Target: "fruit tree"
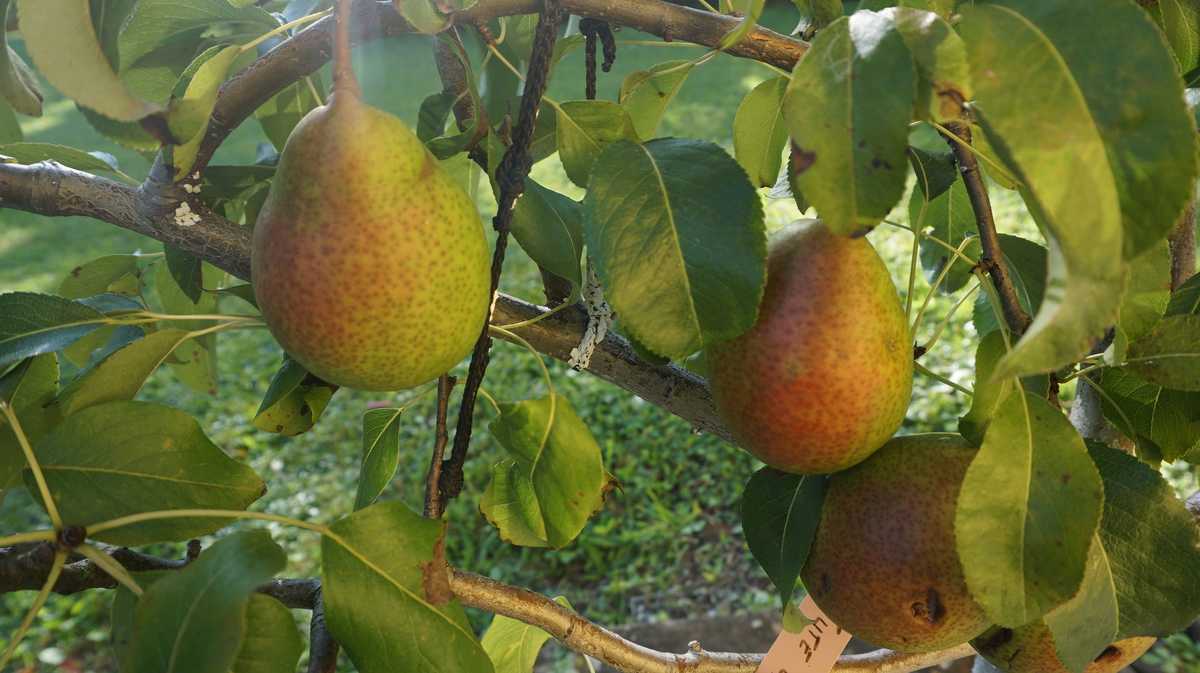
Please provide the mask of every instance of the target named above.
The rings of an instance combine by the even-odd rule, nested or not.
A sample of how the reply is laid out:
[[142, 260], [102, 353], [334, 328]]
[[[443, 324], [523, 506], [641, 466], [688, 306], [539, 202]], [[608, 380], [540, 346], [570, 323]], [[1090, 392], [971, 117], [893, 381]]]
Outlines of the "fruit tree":
[[[746, 545], [776, 588], [788, 630], [808, 628], [812, 602], [833, 622], [883, 650], [840, 657], [835, 671], [909, 671], [978, 654], [978, 664], [1016, 673], [1116, 671], [1200, 617], [1200, 502], [1176, 491], [1159, 469], [1200, 465], [1200, 284], [1195, 255], [1200, 3], [1186, 0], [795, 0], [793, 36], [760, 27], [765, 0], [417, 0], [0, 0], [13, 46], [0, 47], [0, 126], [42, 114], [44, 81], [73, 101], [98, 131], [155, 159], [140, 181], [88, 148], [13, 141], [0, 147], [0, 206], [48, 216], [88, 216], [162, 242], [162, 253], [105, 257], [77, 267], [57, 293], [0, 293], [0, 496], [21, 490], [36, 502], [43, 524], [0, 532], [0, 593], [29, 590], [38, 596], [0, 660], [3, 669], [49, 594], [110, 591], [112, 645], [123, 672], [294, 671], [304, 649], [288, 609], [310, 611], [309, 671], [333, 671], [340, 651], [361, 672], [527, 673], [548, 638], [624, 672], [777, 673], [755, 652], [659, 652], [629, 641], [558, 600], [497, 581], [446, 550], [459, 522], [445, 507], [461, 493], [478, 421], [507, 456], [494, 464], [478, 510], [509, 544], [555, 552], [585, 534], [616, 484], [585, 418], [556, 387], [545, 355], [607, 381], [764, 461], [745, 487], [741, 510]], [[162, 367], [204, 391], [213, 382], [221, 333], [265, 327], [286, 353], [252, 426], [291, 437], [312, 429], [339, 388], [437, 396], [421, 512], [394, 498], [397, 408], [367, 410], [361, 471], [354, 507], [325, 522], [255, 506], [268, 483], [215, 444], [188, 409], [138, 398], [148, 377]], [[715, 59], [751, 59], [770, 74], [739, 105], [727, 145], [656, 133], [688, 73]], [[404, 34], [423, 34], [443, 90], [419, 101], [415, 128], [375, 105], [354, 71], [354, 46]], [[942, 380], [965, 399], [957, 433], [898, 434], [913, 395], [913, 376]], [[543, 396], [485, 386], [494, 338], [526, 349], [545, 375]], [[598, 94], [597, 81], [621, 50], [685, 44], [703, 48], [627, 76], [614, 99]], [[945, 329], [978, 335], [971, 377], [957, 381], [921, 361]], [[546, 296], [539, 305], [505, 293], [504, 258], [517, 245], [539, 266]], [[878, 227], [906, 228], [912, 257], [900, 290], [866, 235]], [[320, 539], [320, 577], [297, 577], [273, 532], [286, 527]], [[235, 129], [251, 126], [271, 143], [254, 164], [220, 165], [213, 158]], [[567, 52], [584, 51], [579, 100], [547, 97], [547, 82]], [[1037, 230], [999, 232], [991, 204], [999, 192], [1022, 204]], [[581, 200], [537, 184], [529, 170], [540, 161], [556, 161]], [[805, 218], [783, 228], [766, 225], [766, 199], [790, 199]], [[156, 555], [154, 544], [188, 542], [185, 560]], [[925, 307], [939, 294], [955, 307], [932, 324]], [[464, 608], [496, 615], [478, 634]], [[913, 299], [918, 278], [929, 285], [923, 305]], [[617, 41], [618, 30], [654, 38]], [[970, 299], [972, 319], [953, 316]]]

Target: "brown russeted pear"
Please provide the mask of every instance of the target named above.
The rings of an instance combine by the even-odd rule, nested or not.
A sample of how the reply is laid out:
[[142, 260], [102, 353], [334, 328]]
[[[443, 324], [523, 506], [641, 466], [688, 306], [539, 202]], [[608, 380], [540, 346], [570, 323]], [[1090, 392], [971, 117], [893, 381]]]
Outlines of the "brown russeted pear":
[[817, 220], [802, 220], [777, 233], [771, 240], [766, 287], [755, 326], [737, 338], [711, 347], [707, 353], [711, 385], [718, 410], [739, 444], [766, 464], [783, 471], [798, 473], [827, 473], [842, 470], [862, 461], [891, 437], [904, 418], [911, 395], [913, 370], [912, 346], [905, 315], [886, 267], [867, 239], [836, 236]]
[[[1071, 673], [1058, 657], [1053, 635], [1042, 619], [1016, 629], [994, 627], [970, 642], [977, 652], [1004, 673]], [[1144, 654], [1157, 640], [1153, 637], [1132, 637], [1111, 643], [1085, 668], [1084, 673], [1118, 673]]]
[[287, 353], [312, 373], [337, 385], [370, 390], [407, 389], [434, 379], [465, 357], [482, 331], [490, 300], [488, 249], [481, 222], [472, 199], [401, 120], [364, 102], [350, 66], [346, 2], [340, 1], [333, 101], [306, 114], [288, 138], [268, 197], [256, 223], [253, 240], [252, 273], [255, 296], [269, 329]]
[[864, 462], [831, 476], [814, 542], [801, 576], [813, 600], [838, 625], [872, 644], [902, 651], [931, 651], [958, 645], [980, 634], [990, 624], [981, 606], [971, 597], [957, 554], [954, 529], [956, 503], [963, 478], [976, 451], [960, 435], [939, 433], [895, 437]]

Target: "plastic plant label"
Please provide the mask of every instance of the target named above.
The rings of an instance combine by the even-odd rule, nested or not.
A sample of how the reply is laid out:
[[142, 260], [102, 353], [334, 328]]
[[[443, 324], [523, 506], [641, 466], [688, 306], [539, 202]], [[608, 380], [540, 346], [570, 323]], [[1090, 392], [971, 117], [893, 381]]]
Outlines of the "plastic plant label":
[[810, 622], [797, 632], [782, 631], [757, 669], [757, 673], [830, 673], [852, 636], [832, 622], [820, 609], [810, 597], [806, 596], [799, 606], [799, 610]]

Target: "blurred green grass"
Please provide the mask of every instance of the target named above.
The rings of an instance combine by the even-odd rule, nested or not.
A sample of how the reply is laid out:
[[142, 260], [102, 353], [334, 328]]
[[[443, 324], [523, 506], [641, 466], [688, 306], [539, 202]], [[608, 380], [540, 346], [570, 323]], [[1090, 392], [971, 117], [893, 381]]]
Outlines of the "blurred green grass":
[[[665, 617], [772, 607], [769, 584], [746, 550], [737, 513], [741, 488], [758, 464], [745, 453], [712, 437], [695, 434], [687, 424], [605, 382], [553, 363], [554, 385], [571, 400], [604, 449], [605, 464], [620, 484], [577, 541], [559, 551], [521, 549], [507, 545], [477, 512], [478, 499], [501, 452], [485, 432], [491, 410], [479, 409], [465, 493], [451, 505], [448, 556], [456, 565], [543, 592], [566, 595], [579, 610], [602, 623], [617, 624]], [[214, 397], [193, 393], [165, 371], [154, 376], [141, 395], [194, 413], [215, 442], [260, 471], [271, 488], [256, 508], [300, 518], [328, 521], [352, 510], [360, 454], [361, 416], [368, 404], [407, 397], [340, 391], [314, 431], [292, 439], [259, 432], [249, 425], [281, 353], [263, 330], [221, 335], [220, 393]], [[86, 218], [50, 218], [0, 209], [0, 290], [54, 291], [62, 277], [76, 265], [105, 254], [161, 250], [156, 241]], [[731, 150], [731, 119], [743, 95], [774, 72], [758, 63], [722, 56], [695, 69], [666, 114], [659, 133], [711, 140]], [[440, 89], [426, 37], [408, 36], [378, 41], [357, 51], [357, 68], [372, 102], [414, 123], [421, 99]], [[102, 646], [106, 595], [97, 591], [85, 597], [54, 597], [20, 652], [25, 662], [52, 671], [56, 656], [71, 657], [89, 669], [108, 670], [112, 664]], [[114, 145], [91, 129], [71, 103], [53, 95], [42, 118], [22, 121], [27, 140], [58, 143], [115, 154], [125, 172], [141, 179], [150, 164], [142, 156]], [[389, 496], [419, 507], [432, 435], [432, 406], [428, 400], [414, 404], [401, 425], [401, 467]], [[545, 392], [539, 368], [529, 353], [499, 342], [485, 387], [500, 399], [523, 399]], [[966, 400], [945, 386], [919, 377], [905, 432], [951, 429]], [[614, 99], [624, 75], [664, 60], [699, 56], [704, 50], [676, 43], [663, 47], [622, 44], [613, 73], [600, 73], [600, 96]], [[923, 363], [959, 382], [969, 383], [972, 361], [967, 306]], [[906, 232], [883, 226], [870, 236], [890, 267], [902, 295], [907, 283], [911, 239]], [[308, 534], [272, 525], [271, 530], [290, 555], [289, 576], [313, 575], [318, 570], [317, 540]], [[541, 297], [535, 266], [513, 245], [501, 289], [536, 301]], [[559, 101], [583, 98], [582, 52], [576, 49], [555, 70], [548, 94]], [[234, 132], [218, 153], [215, 163], [248, 163], [264, 138], [253, 119]], [[576, 198], [582, 192], [568, 183], [555, 156], [534, 167], [535, 179]], [[4, 504], [3, 531], [27, 524], [33, 508], [14, 497]], [[4, 596], [0, 635], [15, 625], [30, 595]], [[791, 201], [769, 201], [766, 208], [772, 228], [799, 217]], [[951, 304], [940, 295], [932, 300], [922, 332], [927, 338]], [[773, 6], [764, 18], [766, 24], [786, 32], [795, 23], [792, 10]], [[1001, 203], [1002, 223], [1028, 228], [1021, 211]], [[489, 194], [479, 196], [481, 214], [489, 219], [495, 206]], [[619, 41], [646, 39], [622, 30]], [[917, 303], [928, 286], [918, 277]], [[902, 206], [895, 219], [906, 220]]]

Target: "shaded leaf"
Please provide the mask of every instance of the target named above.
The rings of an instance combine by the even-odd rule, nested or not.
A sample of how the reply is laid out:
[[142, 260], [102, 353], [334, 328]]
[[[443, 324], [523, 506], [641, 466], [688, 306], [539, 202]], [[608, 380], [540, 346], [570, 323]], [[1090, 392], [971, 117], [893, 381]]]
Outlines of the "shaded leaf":
[[194, 304], [200, 302], [203, 289], [203, 281], [202, 266], [200, 258], [170, 245], [164, 244], [164, 248], [166, 267], [179, 290]]
[[[205, 436], [197, 421], [182, 411], [149, 402], [117, 401], [90, 407], [68, 417], [34, 447], [52, 494], [64, 519], [83, 526], [147, 511], [190, 508], [243, 509], [266, 492], [264, 483], [250, 468], [228, 457]], [[97, 539], [114, 544], [133, 545], [185, 540], [210, 533], [226, 525], [229, 521], [213, 518], [174, 518], [143, 522], [96, 534]], [[31, 473], [25, 471], [26, 486], [33, 485]]]
[[253, 591], [285, 567], [286, 555], [265, 530], [234, 532], [220, 539], [184, 568], [157, 579], [138, 600], [134, 613], [132, 634], [122, 669], [130, 673], [226, 673], [237, 660], [239, 646], [246, 631], [246, 610]]
[[399, 421], [404, 409], [398, 408], [381, 408], [367, 410], [362, 416], [363, 435], [362, 439], [363, 453], [354, 509], [361, 509], [373, 503], [395, 476], [399, 461]]
[[[245, 42], [277, 27], [279, 23], [270, 13], [257, 6], [236, 7], [225, 0], [139, 0], [120, 31], [119, 41], [120, 69], [123, 76], [129, 78], [132, 70], [148, 66], [160, 69], [163, 62], [177, 63], [182, 55], [182, 68], [186, 68], [200, 50], [195, 47], [202, 33], [219, 33], [228, 44]], [[173, 88], [182, 69], [176, 72], [172, 69], [163, 77], [167, 82], [166, 94]]]
[[1194, 0], [1158, 0], [1154, 2], [1140, 3], [1162, 30], [1178, 63], [1180, 72], [1186, 73], [1200, 64], [1200, 5]]
[[498, 528], [503, 539], [521, 546], [560, 548], [569, 543], [581, 532], [587, 521], [601, 506], [611, 478], [604, 469], [600, 447], [568, 401], [559, 394], [539, 399], [500, 405], [501, 415], [488, 426], [491, 433], [510, 455], [493, 466], [492, 477], [479, 505], [481, 512]]
[[1130, 342], [1126, 362], [1129, 369], [1145, 380], [1173, 389], [1191, 391], [1200, 391], [1200, 315], [1191, 314], [1166, 317], [1141, 338]]
[[333, 636], [345, 649], [357, 670], [363, 673], [391, 673], [398, 670], [432, 673], [490, 673], [493, 669], [489, 658], [475, 637], [461, 605], [451, 599], [447, 567], [440, 551], [445, 528], [442, 522], [421, 517], [399, 502], [384, 502], [358, 511], [330, 526], [331, 534], [322, 538], [322, 590], [328, 626]]
[[396, 9], [417, 31], [432, 34], [437, 33], [446, 28], [449, 22], [447, 17], [440, 12], [432, 0], [393, 0]]
[[746, 485], [741, 504], [742, 524], [747, 543], [753, 555], [775, 586], [785, 607], [789, 602], [815, 537], [828, 480], [825, 475], [799, 475], [784, 473], [765, 466], [756, 472]]
[[1003, 334], [997, 330], [984, 335], [980, 340], [975, 350], [975, 377], [970, 411], [958, 420], [958, 431], [974, 445], [980, 445], [983, 441], [987, 427], [1001, 405], [1010, 395], [1013, 385], [1012, 379], [993, 377], [996, 364], [1003, 356], [1006, 350]]
[[21, 292], [0, 294], [0, 371], [13, 363], [28, 357], [62, 349], [105, 323], [106, 318], [100, 311], [78, 302], [51, 295]]
[[[282, 151], [287, 139], [300, 120], [309, 112], [322, 104], [313, 94], [311, 89], [306, 82], [301, 81], [286, 87], [256, 110], [254, 114], [264, 133], [277, 151]], [[206, 179], [211, 171], [206, 171]]]
[[[168, 363], [177, 377], [192, 389], [202, 393], [215, 394], [217, 387], [217, 333], [210, 333], [190, 338], [177, 349]], [[213, 314], [218, 312], [218, 295], [211, 293], [200, 292], [197, 299], [193, 300], [179, 282], [169, 262], [158, 266], [155, 273], [155, 290], [164, 311], [176, 315], [199, 314]], [[200, 270], [200, 287], [215, 287], [221, 284], [225, 276], [224, 272], [209, 264], [198, 262]], [[203, 330], [213, 325], [212, 320], [188, 320], [184, 321], [173, 321], [168, 324], [191, 330]], [[186, 271], [181, 271], [180, 276], [185, 276]], [[189, 282], [195, 282], [194, 277]]]
[[[966, 257], [977, 261], [982, 253], [977, 234], [974, 213], [964, 183], [960, 180], [953, 183], [950, 189], [927, 202], [921, 189], [913, 190], [909, 203], [909, 222], [914, 226], [932, 229], [929, 233], [957, 249], [967, 238], [972, 239], [962, 251]], [[927, 279], [932, 285], [947, 265], [952, 265], [939, 288], [943, 293], [953, 293], [967, 284], [972, 277], [972, 264], [960, 258], [940, 243], [924, 238], [920, 244], [920, 260]]]
[[[1042, 302], [1047, 274], [1047, 251], [1045, 247], [1032, 241], [1012, 235], [1000, 234], [999, 238], [1010, 277], [1022, 308], [1030, 315], [1037, 313]], [[981, 336], [1000, 329], [1000, 322], [997, 318], [998, 307], [992, 308], [987, 292], [980, 292], [977, 296], [972, 317], [976, 330]]]
[[[1, 31], [0, 36], [0, 94], [12, 109], [24, 115], [36, 117], [41, 116], [43, 97], [37, 78], [21, 56], [8, 45], [7, 31]], [[10, 0], [0, 0], [0, 20], [6, 20], [10, 11]]]
[[1058, 657], [1068, 670], [1080, 673], [1117, 638], [1120, 630], [1118, 601], [1113, 590], [1113, 575], [1098, 532], [1093, 538], [1082, 583], [1079, 592], [1069, 600], [1048, 613], [1043, 619], [1052, 636]]
[[1091, 446], [1090, 453], [1103, 479], [1105, 496], [1100, 538], [1113, 576], [1113, 588], [1120, 611], [1119, 638], [1144, 635], [1165, 636], [1185, 628], [1200, 615], [1200, 531], [1193, 517], [1158, 472], [1122, 452], [1100, 446]]
[[581, 204], [528, 178], [525, 183], [525, 190], [514, 209], [510, 226], [511, 232], [523, 249], [540, 267], [572, 282], [577, 288], [583, 284], [580, 266], [583, 244], [583, 214]]
[[129, 296], [137, 296], [140, 292], [140, 273], [137, 255], [107, 255], [88, 262], [73, 268], [59, 285], [58, 294], [69, 299], [79, 299], [109, 292]]
[[999, 406], [986, 431], [981, 448], [968, 469], [959, 496], [955, 522], [956, 542], [968, 588], [993, 621], [1004, 626], [1017, 627], [1037, 619], [1076, 594], [1082, 582], [1091, 541], [1099, 523], [1104, 489], [1079, 435], [1062, 414], [1044, 399], [1017, 388]]
[[[17, 0], [21, 30], [28, 50], [39, 71], [60, 91], [77, 102], [118, 121], [135, 121], [155, 112], [158, 108], [135, 96], [117, 76], [103, 52], [94, 29], [87, 0]], [[62, 35], [72, 35], [72, 40], [64, 41]]]
[[1200, 273], [1191, 277], [1172, 293], [1165, 312], [1167, 316], [1191, 314], [1200, 314]]
[[263, 431], [292, 436], [300, 434], [312, 428], [321, 415], [337, 387], [311, 374], [290, 357], [285, 357], [283, 364], [273, 377], [253, 421], [254, 426]]
[[1171, 297], [1171, 263], [1169, 247], [1166, 241], [1161, 241], [1130, 262], [1130, 279], [1128, 287], [1122, 298], [1117, 325], [1129, 340], [1138, 339], [1152, 328], [1164, 314]]
[[187, 331], [176, 329], [168, 329], [154, 332], [119, 349], [67, 384], [56, 400], [56, 405], [65, 417], [88, 407], [107, 402], [132, 399], [140, 390], [148, 378], [189, 335]]
[[782, 163], [782, 154], [787, 141], [787, 131], [782, 112], [782, 103], [789, 79], [781, 76], [767, 80], [759, 84], [743, 99], [736, 112], [733, 125], [734, 155], [756, 187], [770, 187], [776, 184]]
[[912, 128], [909, 134], [909, 159], [914, 171], [917, 188], [929, 198], [934, 199], [950, 188], [953, 183], [959, 179], [959, 171], [952, 152], [945, 139], [929, 123], [921, 122]]
[[1143, 380], [1125, 368], [1105, 368], [1098, 378], [1104, 416], [1123, 434], [1136, 442], [1139, 457], [1145, 460], [1177, 460], [1200, 446], [1200, 392], [1171, 390]]
[[290, 610], [277, 600], [260, 592], [250, 596], [245, 608], [245, 629], [237, 655], [230, 668], [230, 673], [294, 673], [304, 650], [304, 646]]
[[832, 231], [842, 234], [861, 233], [874, 227], [902, 197], [906, 180], [905, 152], [915, 95], [916, 75], [912, 58], [893, 21], [873, 12], [861, 12], [835, 21], [821, 31], [796, 66], [784, 100], [784, 113], [791, 138], [804, 162], [796, 166], [800, 189]]
[[637, 140], [637, 133], [628, 112], [616, 102], [595, 100], [597, 101], [569, 101], [557, 106], [556, 134], [560, 160], [569, 178], [577, 185], [586, 188], [593, 163], [605, 147], [618, 140]]
[[685, 60], [672, 60], [656, 64], [648, 69], [632, 72], [623, 80], [619, 94], [619, 102], [628, 112], [638, 137], [644, 139], [653, 138], [667, 107], [683, 85], [695, 64]]
[[[47, 353], [26, 360], [0, 379], [0, 399], [10, 405], [31, 445], [36, 445], [41, 439], [60, 419], [57, 409], [51, 407], [50, 403], [58, 391], [59, 366], [55, 354]], [[0, 414], [0, 493], [20, 484], [20, 474], [27, 464], [23, 451], [3, 414]]]
[[766, 239], [760, 198], [740, 167], [720, 147], [707, 142], [679, 139], [658, 139], [642, 145], [621, 141], [607, 148], [596, 163], [584, 204], [585, 230], [589, 253], [604, 285], [606, 298], [620, 316], [627, 331], [646, 347], [663, 356], [682, 358], [711, 343], [736, 337], [754, 324], [765, 280]]

